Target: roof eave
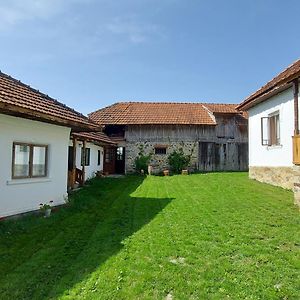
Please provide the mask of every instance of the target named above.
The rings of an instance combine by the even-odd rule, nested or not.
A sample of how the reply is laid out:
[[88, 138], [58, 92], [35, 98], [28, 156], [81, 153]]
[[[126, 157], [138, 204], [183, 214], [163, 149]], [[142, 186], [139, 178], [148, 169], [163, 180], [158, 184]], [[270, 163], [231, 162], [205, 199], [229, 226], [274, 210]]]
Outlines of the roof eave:
[[289, 83], [285, 83], [279, 86], [274, 87], [272, 90], [255, 98], [248, 101], [249, 102], [244, 102], [237, 106], [237, 109], [242, 111], [246, 111], [262, 102], [266, 101], [267, 100], [273, 96], [278, 94], [286, 90], [292, 86], [292, 84], [290, 81]]
[[68, 127], [72, 129], [72, 131], [94, 131], [99, 129], [99, 125], [87, 122], [86, 123], [82, 122], [83, 123], [55, 116], [54, 116], [24, 108], [9, 104], [0, 102], [0, 113], [13, 116], [42, 122], [61, 126]]

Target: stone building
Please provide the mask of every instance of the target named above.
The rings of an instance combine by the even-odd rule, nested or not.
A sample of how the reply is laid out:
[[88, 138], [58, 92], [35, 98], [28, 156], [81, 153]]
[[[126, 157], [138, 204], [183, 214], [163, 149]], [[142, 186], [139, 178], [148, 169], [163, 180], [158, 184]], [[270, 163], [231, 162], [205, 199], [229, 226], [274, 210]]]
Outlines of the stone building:
[[94, 112], [89, 115], [92, 121], [104, 126], [104, 132], [119, 146], [105, 149], [104, 158], [104, 172], [111, 173], [128, 173], [135, 172], [135, 160], [141, 151], [146, 155], [151, 154], [151, 162], [154, 172], [158, 173], [168, 168], [168, 156], [175, 150], [182, 149], [185, 154], [191, 157], [189, 167], [190, 171], [209, 171], [248, 170], [248, 140], [246, 115], [236, 110], [234, 104], [183, 103], [133, 102], [123, 102], [114, 104]]

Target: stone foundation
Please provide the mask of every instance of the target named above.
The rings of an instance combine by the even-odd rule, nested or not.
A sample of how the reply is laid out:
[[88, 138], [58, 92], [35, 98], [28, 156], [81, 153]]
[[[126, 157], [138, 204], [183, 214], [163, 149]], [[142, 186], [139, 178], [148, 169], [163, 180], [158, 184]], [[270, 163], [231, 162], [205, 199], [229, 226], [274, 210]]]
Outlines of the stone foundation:
[[292, 190], [294, 187], [295, 177], [296, 173], [293, 167], [249, 167], [249, 177], [256, 180], [276, 186], [279, 186], [283, 188]]
[[151, 159], [150, 163], [153, 168], [153, 173], [156, 174], [161, 173], [165, 169], [169, 169], [168, 161], [168, 157], [174, 150], [178, 150], [182, 148], [185, 154], [188, 155], [192, 154], [190, 164], [188, 169], [191, 171], [197, 170], [198, 166], [198, 142], [194, 142], [176, 142], [160, 143], [167, 146], [166, 154], [161, 155], [155, 154], [155, 146], [159, 143], [151, 142], [127, 142], [125, 148], [126, 146], [126, 173], [131, 173], [135, 172], [135, 160], [139, 153], [142, 147], [145, 155], [151, 154]]
[[299, 206], [300, 208], [300, 166], [294, 166], [293, 168], [295, 176], [294, 177], [294, 201], [295, 205]]

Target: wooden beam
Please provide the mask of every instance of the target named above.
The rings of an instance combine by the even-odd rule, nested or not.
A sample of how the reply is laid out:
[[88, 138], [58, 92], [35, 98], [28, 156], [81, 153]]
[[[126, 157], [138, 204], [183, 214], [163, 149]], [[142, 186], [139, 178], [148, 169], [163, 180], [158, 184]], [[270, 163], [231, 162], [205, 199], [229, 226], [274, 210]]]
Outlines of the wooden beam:
[[83, 140], [82, 155], [82, 162], [83, 160], [82, 169], [82, 181], [84, 185], [85, 179], [85, 168], [86, 152], [86, 140]]
[[73, 158], [72, 173], [72, 188], [76, 187], [75, 186], [75, 182], [76, 170], [76, 156], [77, 140], [74, 136], [73, 139], [73, 156], [72, 160]]
[[299, 133], [299, 105], [298, 101], [299, 95], [298, 97], [299, 91], [299, 83], [298, 78], [293, 81], [294, 103], [294, 135], [298, 135]]

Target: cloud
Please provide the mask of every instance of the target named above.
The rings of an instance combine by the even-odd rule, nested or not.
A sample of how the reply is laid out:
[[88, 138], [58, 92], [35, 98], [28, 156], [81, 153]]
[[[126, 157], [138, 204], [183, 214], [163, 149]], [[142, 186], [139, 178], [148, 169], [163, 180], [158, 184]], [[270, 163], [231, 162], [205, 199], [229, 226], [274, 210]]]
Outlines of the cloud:
[[105, 25], [106, 29], [112, 34], [122, 36], [126, 38], [131, 42], [135, 44], [139, 44], [148, 41], [152, 36], [161, 34], [157, 25], [143, 22], [138, 22], [134, 17], [130, 17], [124, 18], [116, 17], [112, 21]]
[[70, 5], [74, 3], [83, 2], [83, 0], [8, 0], [0, 0], [0, 30], [4, 30], [8, 29], [17, 24], [22, 22], [37, 19], [43, 20], [45, 19], [49, 19], [66, 9]]

